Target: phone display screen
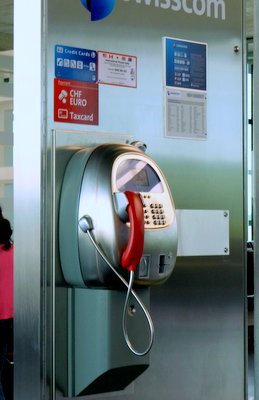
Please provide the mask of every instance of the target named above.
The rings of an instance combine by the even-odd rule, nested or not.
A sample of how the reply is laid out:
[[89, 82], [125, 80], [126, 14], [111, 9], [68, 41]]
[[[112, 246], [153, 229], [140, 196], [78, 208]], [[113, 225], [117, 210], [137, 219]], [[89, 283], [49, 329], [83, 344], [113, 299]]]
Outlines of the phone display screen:
[[129, 159], [121, 162], [117, 170], [116, 181], [117, 189], [122, 192], [129, 191], [140, 192], [144, 192], [163, 193], [163, 187], [160, 179], [158, 175], [154, 169], [150, 165], [144, 161], [135, 159]]

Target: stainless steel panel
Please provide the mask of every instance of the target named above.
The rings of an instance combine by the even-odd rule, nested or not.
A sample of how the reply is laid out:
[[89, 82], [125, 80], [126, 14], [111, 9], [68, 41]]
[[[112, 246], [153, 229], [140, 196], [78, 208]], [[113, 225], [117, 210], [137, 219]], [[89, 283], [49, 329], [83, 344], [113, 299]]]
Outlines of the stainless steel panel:
[[223, 255], [225, 256], [230, 254], [229, 241], [229, 212], [226, 210], [177, 210], [178, 242], [177, 256], [218, 256]]
[[[42, 201], [42, 167], [41, 163], [43, 128], [43, 111], [44, 92], [42, 88], [42, 70], [43, 66], [42, 55], [42, 1], [37, 0], [32, 3], [28, 0], [23, 3], [14, 0], [14, 51], [15, 55], [14, 64], [14, 112], [15, 116], [14, 123], [14, 217], [15, 253], [14, 257], [15, 265], [15, 308], [14, 331], [15, 335], [14, 356], [15, 369], [14, 388], [14, 399], [40, 399], [45, 390], [42, 381], [44, 370], [44, 351], [45, 340], [43, 335], [42, 322], [44, 320], [42, 278], [43, 269], [42, 256], [42, 216], [43, 212]], [[23, 10], [29, 10], [28, 14]], [[25, 51], [26, 46], [29, 52]]]
[[[117, 398], [192, 400], [239, 400], [244, 398], [244, 360], [243, 201], [242, 160], [242, 54], [233, 52], [234, 45], [242, 46], [241, 24], [242, 0], [226, 0], [226, 20], [216, 19], [163, 9], [142, 3], [117, 1], [116, 9], [110, 17], [98, 23], [90, 23], [88, 14], [82, 9], [80, 2], [67, 2], [61, 6], [58, 0], [48, 1], [47, 68], [47, 111], [45, 115], [42, 81], [44, 62], [42, 43], [42, 24], [45, 2], [40, 0], [32, 2], [15, 0], [15, 76], [14, 99], [15, 118], [14, 133], [15, 202], [14, 206], [16, 290], [15, 346], [15, 399], [43, 399], [47, 380], [45, 368], [47, 362], [54, 363], [55, 359], [52, 352], [52, 311], [55, 318], [55, 304], [51, 301], [55, 295], [52, 271], [55, 260], [55, 204], [49, 197], [53, 190], [44, 179], [51, 176], [52, 158], [48, 158], [47, 173], [41, 159], [45, 131], [43, 113], [47, 121], [47, 143], [51, 149], [51, 128], [69, 128], [64, 124], [53, 123], [53, 80], [54, 74], [53, 45], [61, 42], [69, 45], [138, 55], [138, 89], [100, 86], [100, 125], [92, 131], [131, 134], [147, 143], [149, 154], [160, 164], [170, 183], [177, 208], [229, 209], [232, 217], [230, 227], [230, 256], [179, 259], [174, 274], [165, 286], [153, 289], [151, 309], [155, 318], [156, 338], [150, 369], [135, 384], [134, 395], [122, 395]], [[208, 42], [208, 140], [203, 142], [165, 139], [163, 131], [162, 36], [170, 36]], [[25, 42], [27, 45], [29, 62], [25, 62]], [[42, 239], [48, 236], [47, 249]], [[50, 339], [46, 346], [45, 340], [47, 331]], [[45, 281], [47, 268], [49, 281]], [[74, 130], [78, 125], [71, 125]]]
[[[148, 152], [158, 163], [164, 172], [170, 184], [177, 209], [229, 210], [231, 215], [230, 226], [230, 256], [179, 258], [173, 275], [163, 287], [152, 288], [151, 307], [156, 329], [156, 338], [151, 358], [151, 366], [134, 384], [134, 394], [109, 397], [142, 400], [170, 400], [240, 400], [244, 398], [245, 387], [244, 380], [244, 275], [243, 200], [243, 183], [242, 90], [242, 0], [226, 0], [226, 19], [222, 20], [167, 10], [143, 3], [118, 1], [111, 17], [97, 23], [90, 22], [89, 16], [82, 8], [80, 2], [67, 3], [60, 8], [60, 1], [53, 0], [48, 3], [48, 132], [57, 128], [68, 129], [67, 125], [53, 122], [54, 45], [58, 43], [91, 49], [112, 51], [138, 56], [138, 89], [130, 89], [105, 85], [99, 87], [100, 105], [100, 124], [90, 129], [97, 132], [128, 133], [148, 144]], [[164, 138], [162, 36], [171, 36], [208, 43], [208, 139], [203, 141]], [[234, 53], [234, 46], [240, 46], [240, 53]], [[80, 129], [87, 131], [90, 127], [80, 125]], [[78, 125], [70, 125], [69, 128], [78, 129]]]

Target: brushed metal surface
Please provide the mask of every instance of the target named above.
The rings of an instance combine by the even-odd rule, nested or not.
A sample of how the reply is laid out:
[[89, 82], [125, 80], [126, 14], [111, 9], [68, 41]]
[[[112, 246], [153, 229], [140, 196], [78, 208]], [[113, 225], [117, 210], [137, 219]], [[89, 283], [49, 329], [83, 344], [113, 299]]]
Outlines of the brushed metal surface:
[[[113, 15], [107, 20], [94, 24], [90, 23], [79, 2], [62, 4], [61, 10], [59, 0], [48, 1], [47, 55], [48, 59], [47, 140], [50, 148], [51, 129], [59, 127], [67, 128], [66, 124], [54, 124], [52, 116], [53, 102], [52, 88], [54, 71], [53, 45], [60, 42], [70, 45], [138, 55], [138, 90], [100, 86], [101, 125], [92, 129], [101, 132], [128, 133], [147, 143], [152, 156], [162, 167], [170, 183], [177, 208], [229, 209], [232, 216], [230, 227], [231, 255], [226, 257], [179, 259], [173, 276], [165, 285], [153, 290], [151, 303], [157, 334], [150, 369], [135, 383], [134, 394], [122, 394], [108, 398], [179, 400], [240, 400], [244, 398], [244, 270], [242, 152], [242, 69], [241, 54], [233, 54], [233, 47], [238, 44], [242, 50], [241, 20], [242, 0], [226, 1], [226, 21], [171, 12], [130, 2], [119, 2]], [[42, 4], [47, 2], [36, 1], [32, 2], [15, 0], [15, 106], [14, 165], [15, 169], [14, 208], [15, 235], [16, 305], [15, 400], [40, 399], [44, 394], [41, 377], [46, 381], [43, 327], [44, 313], [51, 315], [51, 289], [48, 296], [41, 295], [42, 266], [47, 265], [51, 274], [53, 259], [49, 242], [47, 251], [42, 251], [41, 227], [48, 233], [52, 233], [51, 207], [49, 186], [40, 179], [46, 172], [41, 163], [42, 137], [42, 115], [44, 95], [41, 91], [42, 53], [41, 40]], [[164, 139], [163, 134], [162, 65], [162, 36], [171, 36], [208, 42], [208, 140], [203, 142]], [[29, 50], [31, 61], [25, 64], [24, 47], [31, 37]], [[48, 348], [51, 364], [53, 340], [50, 333]], [[47, 188], [46, 203], [42, 205], [42, 185]], [[255, 8], [255, 21], [259, 20], [258, 7]], [[258, 388], [258, 370], [256, 366], [256, 384]], [[42, 215], [47, 218], [43, 223]]]
[[178, 245], [177, 256], [225, 256], [230, 254], [231, 250], [229, 247], [229, 212], [226, 210], [176, 210], [177, 216], [178, 238]]
[[[42, 56], [42, 12], [40, 0], [33, 2], [25, 1], [22, 5], [19, 0], [14, 2], [15, 40], [14, 81], [14, 111], [15, 115], [14, 126], [14, 222], [15, 242], [14, 247], [15, 279], [14, 358], [15, 367], [14, 386], [14, 400], [40, 399], [45, 390], [43, 381], [44, 369], [44, 353], [45, 339], [43, 333], [44, 312], [43, 307], [44, 291], [42, 287], [42, 251], [43, 247], [42, 240], [42, 171], [41, 158], [43, 129], [42, 120], [42, 113], [44, 96], [41, 77], [43, 65]], [[31, 38], [29, 46], [33, 61], [24, 63], [24, 43]], [[30, 9], [30, 14], [24, 14], [24, 9]]]
[[[83, 13], [80, 3], [67, 3], [60, 11], [60, 2], [55, 0], [48, 3], [48, 136], [52, 129], [69, 129], [66, 124], [52, 122], [53, 105], [54, 45], [59, 43], [90, 49], [99, 49], [138, 56], [138, 89], [129, 89], [105, 85], [99, 86], [100, 108], [100, 125], [91, 127], [92, 131], [130, 134], [148, 144], [148, 152], [162, 168], [170, 185], [177, 209], [190, 209], [229, 210], [231, 215], [230, 226], [230, 244], [231, 252], [229, 256], [179, 258], [174, 273], [166, 284], [152, 289], [151, 298], [151, 310], [156, 328], [156, 337], [149, 368], [134, 385], [134, 395], [124, 395], [108, 397], [141, 400], [208, 400], [243, 400], [245, 391], [244, 324], [244, 248], [243, 225], [243, 191], [242, 82], [243, 78], [242, 61], [242, 0], [229, 0], [226, 4], [226, 19], [222, 20], [174, 12], [135, 2], [118, 2], [112, 15], [99, 23], [90, 23], [88, 14]], [[208, 43], [208, 139], [203, 141], [164, 138], [163, 91], [163, 73], [162, 36], [170, 36]], [[241, 52], [235, 54], [233, 46], [240, 46]], [[71, 124], [69, 128], [76, 130], [79, 126]], [[79, 127], [86, 132], [90, 127]]]

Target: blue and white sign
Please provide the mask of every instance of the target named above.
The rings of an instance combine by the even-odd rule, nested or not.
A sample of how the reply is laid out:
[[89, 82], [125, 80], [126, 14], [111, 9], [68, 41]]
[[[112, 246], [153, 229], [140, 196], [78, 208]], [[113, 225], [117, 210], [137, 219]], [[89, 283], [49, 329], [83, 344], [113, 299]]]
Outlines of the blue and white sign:
[[61, 45], [55, 45], [55, 77], [63, 79], [74, 80], [88, 82], [97, 82], [97, 53], [95, 50], [85, 49], [67, 46]]
[[165, 108], [165, 136], [169, 138], [179, 138], [205, 140], [207, 139], [207, 44], [203, 43], [165, 37], [163, 40], [164, 44], [164, 90]]
[[165, 74], [166, 86], [189, 89], [202, 90], [206, 91], [206, 80], [207, 44], [170, 38], [165, 38]]

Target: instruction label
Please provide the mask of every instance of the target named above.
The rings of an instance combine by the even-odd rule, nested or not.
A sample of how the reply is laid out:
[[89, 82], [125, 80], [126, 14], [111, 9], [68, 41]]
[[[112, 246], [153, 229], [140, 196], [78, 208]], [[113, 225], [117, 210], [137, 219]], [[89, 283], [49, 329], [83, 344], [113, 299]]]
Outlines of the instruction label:
[[164, 87], [165, 109], [165, 136], [170, 137], [174, 137], [198, 139], [207, 139], [207, 44], [171, 38], [164, 38], [164, 57], [165, 75]]
[[166, 86], [180, 87], [185, 89], [206, 90], [206, 49], [207, 45], [203, 43], [199, 43], [171, 38], [165, 38], [166, 64]]
[[82, 124], [98, 125], [98, 85], [94, 83], [67, 80], [55, 78], [54, 81], [54, 121], [58, 122]]
[[137, 86], [137, 57], [129, 55], [100, 51], [98, 51], [98, 83], [122, 86], [136, 88]]
[[89, 82], [97, 82], [97, 52], [93, 50], [73, 47], [61, 45], [55, 45], [55, 74], [56, 78], [68, 79], [73, 80]]
[[166, 137], [174, 137], [191, 138], [202, 139], [206, 138], [207, 132], [206, 122], [207, 118], [206, 114], [207, 110], [207, 102], [206, 93], [200, 92], [190, 92], [186, 90], [173, 89], [167, 88], [166, 95]]

